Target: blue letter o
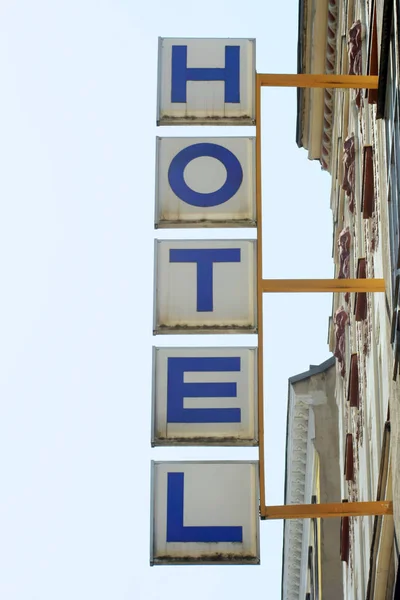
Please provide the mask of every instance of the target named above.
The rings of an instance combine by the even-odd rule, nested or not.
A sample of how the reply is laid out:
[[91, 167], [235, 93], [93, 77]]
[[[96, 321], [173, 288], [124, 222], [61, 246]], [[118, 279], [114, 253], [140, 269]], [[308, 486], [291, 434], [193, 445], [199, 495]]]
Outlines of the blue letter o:
[[[213, 143], [198, 143], [187, 147], [180, 151], [172, 160], [168, 172], [168, 178], [170, 186], [174, 193], [183, 201], [193, 206], [200, 207], [210, 207], [219, 205], [224, 203], [234, 196], [239, 189], [243, 179], [243, 173], [241, 165], [238, 159], [231, 151], [224, 147]], [[225, 166], [227, 173], [227, 177], [225, 182], [218, 190], [208, 193], [202, 193], [192, 190], [186, 183], [184, 179], [184, 171], [187, 165], [194, 159], [200, 157], [211, 157], [217, 159]]]

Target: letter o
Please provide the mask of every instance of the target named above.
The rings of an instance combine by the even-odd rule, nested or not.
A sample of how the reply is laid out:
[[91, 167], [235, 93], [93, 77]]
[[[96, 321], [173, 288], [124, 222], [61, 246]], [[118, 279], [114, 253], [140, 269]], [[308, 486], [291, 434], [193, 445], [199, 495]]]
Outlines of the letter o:
[[[171, 188], [176, 195], [183, 201], [193, 206], [200, 207], [213, 207], [224, 203], [234, 196], [239, 189], [243, 180], [243, 171], [240, 163], [236, 156], [228, 149], [217, 144], [211, 143], [198, 143], [187, 147], [180, 151], [172, 160], [168, 172], [168, 180]], [[193, 160], [202, 157], [209, 157], [217, 159], [225, 166], [227, 173], [227, 177], [225, 182], [217, 191], [206, 193], [196, 192], [187, 185], [184, 179], [184, 171], [187, 165]]]

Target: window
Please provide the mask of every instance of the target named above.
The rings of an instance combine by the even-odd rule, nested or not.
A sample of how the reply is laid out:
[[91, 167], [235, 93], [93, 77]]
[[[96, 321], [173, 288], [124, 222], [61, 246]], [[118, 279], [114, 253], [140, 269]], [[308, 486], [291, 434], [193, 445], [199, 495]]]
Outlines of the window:
[[[355, 308], [354, 306], [355, 320], [358, 321], [362, 321], [366, 319], [367, 313], [367, 297], [366, 292], [357, 292], [355, 295]], [[357, 278], [366, 278], [366, 258], [362, 258], [358, 260], [357, 271]]]
[[345, 452], [345, 466], [344, 473], [346, 481], [354, 481], [354, 468], [353, 445], [353, 437], [351, 433], [346, 433]]
[[[348, 563], [349, 559], [350, 534], [349, 527], [349, 517], [341, 517], [340, 536], [340, 556], [342, 561]], [[347, 500], [343, 500], [343, 502], [347, 502]]]
[[313, 547], [309, 545], [308, 552], [308, 568], [309, 572], [310, 590], [310, 600], [315, 600], [315, 592], [314, 571], [313, 549]]
[[372, 217], [374, 210], [374, 186], [373, 153], [372, 146], [364, 146], [363, 151], [363, 177], [362, 184], [361, 207], [364, 219]]
[[[319, 594], [319, 534], [318, 536], [319, 520], [316, 518], [312, 518], [311, 522], [313, 530], [313, 539], [315, 559], [314, 560], [314, 592], [315, 600], [319, 600], [320, 595]], [[317, 504], [317, 498], [314, 494], [311, 499], [311, 504]]]
[[[376, 11], [376, 0], [371, 14], [370, 33], [371, 31], [368, 53], [368, 74], [378, 76], [378, 38], [377, 34]], [[367, 96], [369, 104], [376, 104], [378, 97], [378, 90], [367, 90]]]
[[348, 400], [351, 407], [359, 407], [359, 388], [358, 365], [358, 354], [352, 354], [350, 362], [349, 378], [348, 389]]

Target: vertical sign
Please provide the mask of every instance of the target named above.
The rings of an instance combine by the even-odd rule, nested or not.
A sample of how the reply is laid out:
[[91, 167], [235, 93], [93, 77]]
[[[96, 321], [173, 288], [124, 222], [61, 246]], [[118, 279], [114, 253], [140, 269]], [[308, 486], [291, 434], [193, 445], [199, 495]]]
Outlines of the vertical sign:
[[155, 348], [153, 354], [153, 367], [154, 371], [153, 396], [152, 445], [257, 445], [258, 438], [256, 402], [257, 393], [256, 386], [256, 348]]
[[[151, 564], [259, 564], [258, 462], [205, 462], [157, 462], [152, 464]], [[258, 444], [256, 348], [155, 348], [153, 355], [153, 392], [152, 445], [230, 445], [253, 446]], [[257, 333], [257, 240], [204, 240], [155, 240], [154, 334]], [[256, 227], [255, 137], [157, 137], [155, 227]], [[159, 39], [159, 59], [157, 125], [255, 125], [255, 41], [250, 39]]]
[[205, 39], [159, 38], [158, 108], [157, 125], [197, 124], [224, 125], [255, 125], [255, 39]]
[[152, 462], [152, 501], [151, 564], [259, 564], [258, 471], [256, 462], [206, 462]]

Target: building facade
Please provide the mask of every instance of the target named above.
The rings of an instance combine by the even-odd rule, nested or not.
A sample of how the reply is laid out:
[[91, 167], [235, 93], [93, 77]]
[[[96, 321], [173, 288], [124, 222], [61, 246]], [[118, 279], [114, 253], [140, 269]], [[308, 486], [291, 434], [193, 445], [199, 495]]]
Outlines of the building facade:
[[339, 488], [342, 501], [394, 500], [394, 516], [342, 519], [336, 545], [341, 560], [344, 598], [386, 600], [396, 597], [396, 576], [398, 564], [396, 525], [400, 523], [398, 502], [400, 489], [397, 475], [400, 455], [399, 433], [400, 415], [399, 373], [400, 323], [398, 306], [400, 290], [399, 217], [400, 163], [399, 90], [399, 0], [300, 0], [299, 20], [298, 69], [299, 73], [380, 74], [378, 91], [354, 90], [298, 90], [296, 143], [332, 177], [330, 204], [333, 218], [333, 276], [337, 278], [385, 278], [386, 293], [334, 294], [327, 341], [337, 363], [334, 394], [337, 408], [338, 455], [340, 474]]

